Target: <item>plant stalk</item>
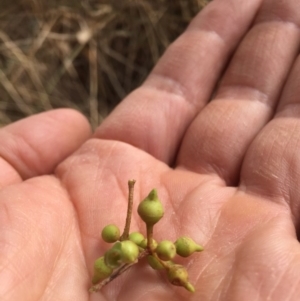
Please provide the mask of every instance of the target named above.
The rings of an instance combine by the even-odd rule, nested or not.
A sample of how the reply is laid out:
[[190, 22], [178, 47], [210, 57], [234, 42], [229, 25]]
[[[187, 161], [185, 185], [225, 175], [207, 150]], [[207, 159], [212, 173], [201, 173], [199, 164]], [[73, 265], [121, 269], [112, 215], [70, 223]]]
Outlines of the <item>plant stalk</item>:
[[146, 225], [147, 235], [147, 247], [151, 254], [152, 253], [154, 252], [153, 235], [153, 225]]
[[136, 180], [133, 179], [128, 181], [128, 186], [129, 190], [128, 197], [128, 203], [127, 212], [126, 221], [123, 233], [120, 238], [120, 241], [128, 240], [129, 239], [129, 235], [131, 220], [133, 204], [134, 186]]
[[125, 272], [138, 262], [141, 259], [149, 255], [149, 251], [146, 249], [140, 253], [138, 258], [135, 263], [125, 264], [122, 265], [113, 272], [109, 277], [105, 279], [101, 282], [97, 284], [92, 286], [89, 290], [91, 292], [96, 292], [100, 291], [102, 287], [106, 285], [112, 281]]

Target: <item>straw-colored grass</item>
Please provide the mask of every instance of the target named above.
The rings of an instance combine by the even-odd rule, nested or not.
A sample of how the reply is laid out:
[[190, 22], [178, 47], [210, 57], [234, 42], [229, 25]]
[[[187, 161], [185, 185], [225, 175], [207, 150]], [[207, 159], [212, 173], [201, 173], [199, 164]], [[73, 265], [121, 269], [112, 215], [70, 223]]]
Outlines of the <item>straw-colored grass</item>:
[[0, 126], [35, 113], [59, 107], [69, 107], [77, 109], [86, 114], [94, 129], [124, 96], [141, 84], [165, 49], [176, 37], [182, 33], [190, 21], [204, 5], [207, 0], [82, 0], [34, 0], [12, 1], [2, 0], [0, 6]]

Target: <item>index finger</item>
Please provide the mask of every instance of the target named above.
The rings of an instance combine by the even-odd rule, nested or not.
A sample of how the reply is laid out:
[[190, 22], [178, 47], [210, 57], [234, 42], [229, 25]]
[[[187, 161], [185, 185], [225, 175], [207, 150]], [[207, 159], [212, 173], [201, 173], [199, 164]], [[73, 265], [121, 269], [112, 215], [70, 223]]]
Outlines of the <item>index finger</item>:
[[51, 173], [58, 163], [59, 163], [78, 148], [90, 135], [90, 128], [88, 122], [82, 115], [75, 111], [67, 109], [57, 109], [32, 116], [9, 125], [0, 129], [0, 188], [17, 183], [23, 180], [40, 175]]
[[117, 140], [126, 142], [144, 150], [162, 161], [171, 164], [174, 158], [184, 133], [195, 116], [208, 101], [220, 75], [232, 52], [250, 25], [260, 5], [261, 0], [246, 1], [242, 0], [231, 0], [227, 1], [215, 0], [208, 5], [202, 12], [197, 15], [183, 35], [178, 38], [168, 49], [143, 85], [128, 96], [101, 125], [94, 135], [100, 138]]

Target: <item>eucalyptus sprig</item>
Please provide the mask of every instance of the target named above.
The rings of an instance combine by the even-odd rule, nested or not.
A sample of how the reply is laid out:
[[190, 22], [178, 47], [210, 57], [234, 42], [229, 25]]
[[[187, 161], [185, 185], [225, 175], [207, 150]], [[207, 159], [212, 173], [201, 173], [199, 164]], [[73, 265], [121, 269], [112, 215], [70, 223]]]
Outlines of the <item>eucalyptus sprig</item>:
[[140, 260], [146, 258], [149, 265], [156, 270], [165, 270], [170, 283], [177, 286], [181, 286], [193, 293], [195, 290], [194, 286], [189, 282], [188, 273], [184, 266], [177, 264], [173, 261], [176, 255], [183, 257], [187, 257], [191, 255], [195, 252], [203, 251], [203, 247], [195, 242], [190, 238], [186, 236], [179, 237], [174, 243], [168, 240], [164, 240], [157, 243], [153, 236], [154, 225], [164, 216], [164, 210], [162, 204], [158, 197], [156, 189], [152, 189], [148, 195], [138, 206], [138, 213], [146, 226], [146, 238], [141, 232], [134, 232], [130, 233], [130, 227], [133, 203], [133, 196], [135, 180], [128, 180], [129, 191], [126, 221], [123, 233], [120, 236], [120, 230], [116, 225], [110, 224], [104, 227], [101, 234], [103, 240], [109, 243], [113, 243], [112, 247], [102, 256], [97, 259], [94, 264], [94, 272], [92, 280], [93, 285], [90, 289], [91, 292], [97, 292], [104, 286], [119, 276]]

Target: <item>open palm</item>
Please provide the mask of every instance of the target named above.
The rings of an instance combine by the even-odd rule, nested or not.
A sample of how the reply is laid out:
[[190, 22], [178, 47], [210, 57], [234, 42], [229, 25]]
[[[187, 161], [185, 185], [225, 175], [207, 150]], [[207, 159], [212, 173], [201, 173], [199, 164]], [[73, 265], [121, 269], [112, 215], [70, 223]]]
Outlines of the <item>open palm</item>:
[[[297, 57], [299, 46], [300, 4], [298, 0], [280, 1], [215, 0], [195, 18], [185, 33], [171, 46], [143, 85], [126, 98], [98, 129], [91, 139], [87, 122], [78, 113], [67, 110], [52, 111], [28, 118], [1, 129], [0, 164], [0, 299], [4, 301], [66, 300], [179, 300], [290, 300], [299, 300], [300, 250], [297, 235], [300, 218], [299, 202], [300, 162], [298, 154], [300, 140], [299, 95], [300, 61]], [[134, 209], [154, 186], [165, 208], [165, 216], [154, 228], [155, 238], [175, 240], [179, 235], [187, 235], [204, 246], [205, 250], [186, 259], [177, 259], [188, 268], [191, 282], [197, 287], [194, 295], [169, 284], [164, 276], [141, 262], [96, 294], [88, 294], [94, 260], [103, 254], [108, 245], [99, 240], [101, 229], [108, 223], [116, 223], [121, 229], [125, 222], [127, 199], [127, 181], [132, 178], [136, 179]], [[131, 229], [145, 232], [144, 226], [134, 211]], [[208, 99], [219, 81], [212, 102]]]

